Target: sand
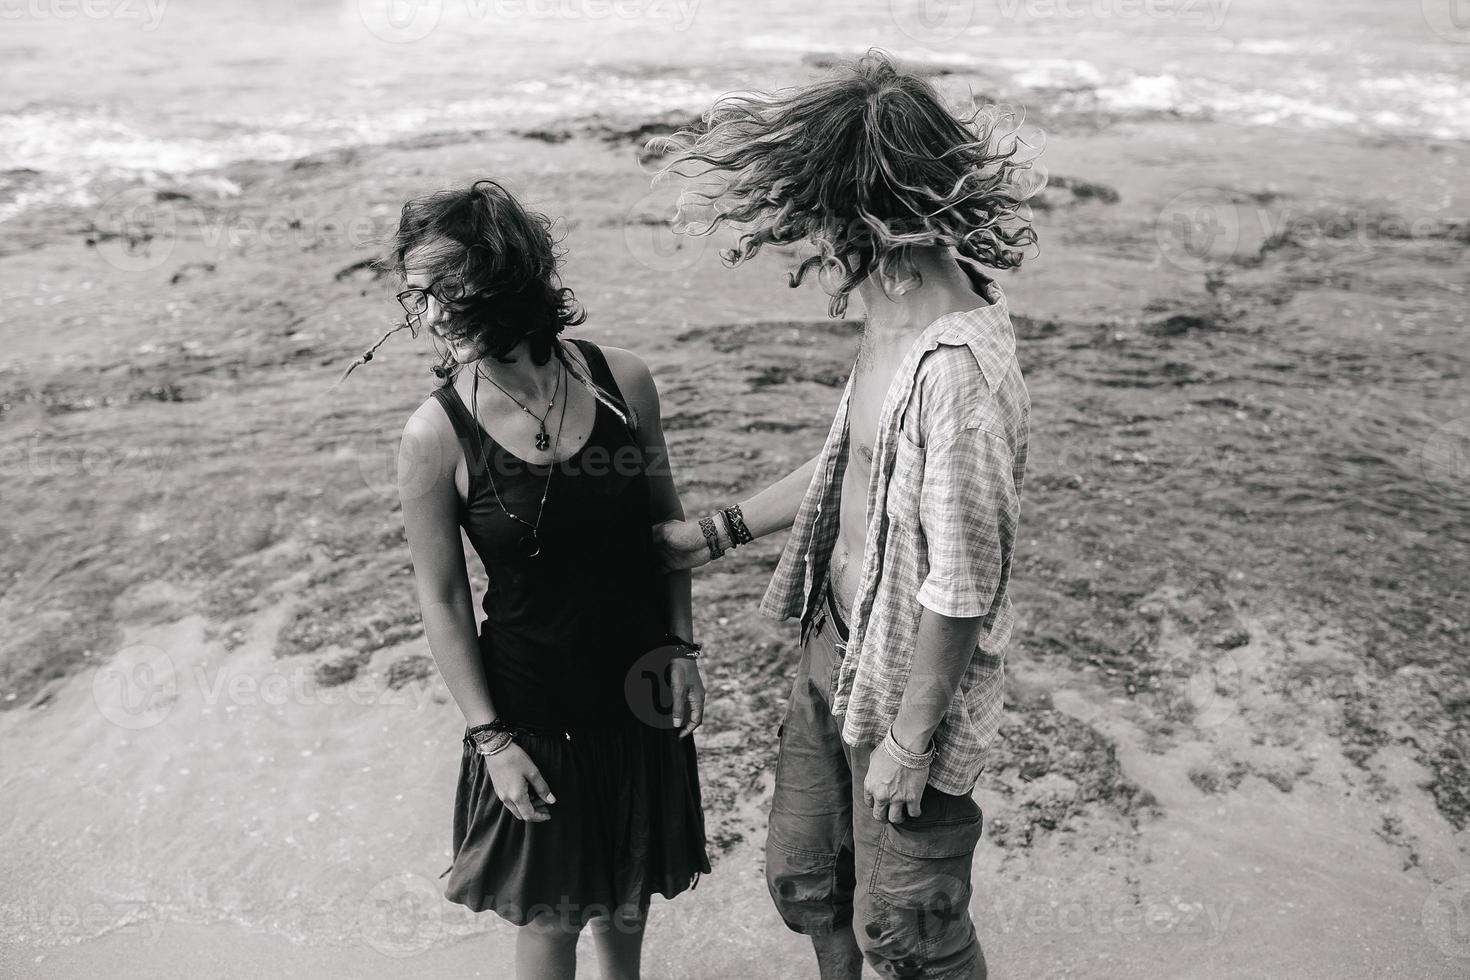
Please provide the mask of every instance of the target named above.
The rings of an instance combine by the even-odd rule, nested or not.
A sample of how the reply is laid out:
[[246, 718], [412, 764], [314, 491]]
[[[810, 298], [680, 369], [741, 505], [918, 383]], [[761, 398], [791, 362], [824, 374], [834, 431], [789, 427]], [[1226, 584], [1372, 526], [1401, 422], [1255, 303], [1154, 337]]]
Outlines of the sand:
[[[697, 510], [746, 494], [795, 467], [821, 444], [857, 341], [857, 323], [825, 320], [825, 296], [783, 284], [796, 256], [776, 252], [741, 270], [722, 269], [713, 243], [672, 241], [626, 143], [608, 142], [573, 121], [562, 142], [483, 134], [230, 168], [167, 191], [118, 188], [147, 218], [65, 207], [18, 221], [3, 249], [0, 443], [7, 474], [0, 667], [1, 974], [23, 976], [509, 975], [510, 929], [439, 900], [462, 721], [426, 656], [390, 474], [398, 432], [430, 388], [428, 349], [393, 341], [330, 397], [322, 392], [392, 317], [391, 287], [359, 264], [407, 195], [491, 173], [565, 220], [568, 278], [593, 315], [580, 335], [639, 351], [655, 369], [686, 507]], [[975, 793], [986, 815], [972, 908], [995, 977], [1461, 977], [1470, 966], [1464, 582], [1470, 564], [1463, 462], [1466, 240], [1461, 144], [1403, 144], [1162, 119], [1053, 134], [1046, 159], [1067, 184], [1047, 191], [1040, 257], [1004, 278], [1036, 414], [1014, 585], [1018, 614], [1003, 736]], [[655, 906], [646, 977], [812, 977], [805, 939], [786, 931], [765, 896], [760, 859], [776, 728], [795, 661], [795, 631], [754, 614], [781, 542], [776, 538], [696, 574], [696, 628], [708, 645], [709, 712], [699, 740], [715, 869], [694, 892]]]

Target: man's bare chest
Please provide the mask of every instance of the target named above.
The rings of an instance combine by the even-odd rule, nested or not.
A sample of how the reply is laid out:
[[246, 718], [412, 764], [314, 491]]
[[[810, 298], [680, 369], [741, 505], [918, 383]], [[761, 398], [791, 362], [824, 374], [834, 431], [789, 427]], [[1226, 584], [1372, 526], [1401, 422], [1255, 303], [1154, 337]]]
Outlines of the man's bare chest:
[[848, 407], [848, 424], [850, 444], [850, 458], [859, 461], [864, 469], [872, 466], [882, 419], [882, 412], [890, 388], [895, 380], [901, 352], [895, 352], [887, 356], [864, 358], [860, 356], [854, 369], [853, 384]]

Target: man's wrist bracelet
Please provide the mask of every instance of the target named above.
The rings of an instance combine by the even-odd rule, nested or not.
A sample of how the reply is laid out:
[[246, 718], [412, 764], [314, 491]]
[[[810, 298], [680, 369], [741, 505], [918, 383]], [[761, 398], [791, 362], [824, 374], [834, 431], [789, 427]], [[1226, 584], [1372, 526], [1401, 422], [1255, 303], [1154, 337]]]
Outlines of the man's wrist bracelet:
[[750, 531], [745, 521], [739, 503], [723, 510], [722, 513], [729, 529], [731, 538], [735, 545], [744, 545], [754, 540], [754, 536]]
[[925, 769], [931, 765], [934, 754], [934, 746], [931, 738], [927, 751], [919, 755], [911, 752], [898, 743], [890, 727], [882, 742], [883, 747], [896, 762], [904, 768], [913, 769]]
[[733, 550], [739, 546], [740, 542], [737, 537], [736, 533], [732, 524], [729, 509], [721, 509], [719, 513], [720, 518], [725, 528], [726, 534], [730, 541], [730, 549]]
[[712, 517], [705, 517], [700, 519], [699, 526], [704, 537], [712, 560], [720, 558], [725, 552], [719, 540], [719, 536]]

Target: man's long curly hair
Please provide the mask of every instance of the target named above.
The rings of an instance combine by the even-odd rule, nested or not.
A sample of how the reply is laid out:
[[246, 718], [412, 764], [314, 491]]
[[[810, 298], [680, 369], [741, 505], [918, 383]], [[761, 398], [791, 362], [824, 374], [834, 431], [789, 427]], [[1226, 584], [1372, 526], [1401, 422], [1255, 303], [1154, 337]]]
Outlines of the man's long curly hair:
[[[1016, 268], [1036, 238], [1024, 201], [1045, 183], [1018, 154], [1021, 146], [1011, 112], [989, 105], [960, 118], [947, 109], [935, 88], [923, 78], [900, 71], [887, 53], [874, 49], [841, 67], [832, 77], [801, 88], [725, 95], [704, 114], [702, 126], [649, 142], [651, 147], [671, 154], [659, 174], [719, 181], [718, 190], [686, 190], [677, 220], [688, 232], [702, 236], [727, 223], [741, 231], [736, 247], [721, 252], [727, 266], [752, 258], [765, 244], [784, 245], [810, 241], [818, 251], [789, 276], [794, 288], [815, 268], [820, 280], [831, 278], [829, 315], [843, 316], [850, 292], [877, 268], [884, 287], [903, 292], [921, 281], [909, 252], [913, 246], [949, 246], [961, 262], [994, 269]], [[689, 205], [717, 212], [701, 225], [686, 221]]]

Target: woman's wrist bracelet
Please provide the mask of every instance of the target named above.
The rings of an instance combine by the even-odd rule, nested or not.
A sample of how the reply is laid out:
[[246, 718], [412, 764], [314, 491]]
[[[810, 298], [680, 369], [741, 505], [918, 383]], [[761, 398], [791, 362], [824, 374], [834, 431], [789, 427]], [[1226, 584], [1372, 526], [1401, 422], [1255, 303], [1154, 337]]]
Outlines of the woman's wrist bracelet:
[[662, 639], [663, 645], [678, 648], [679, 652], [673, 655], [675, 659], [698, 659], [702, 654], [702, 645], [696, 642], [685, 640], [677, 634], [670, 632], [664, 635]]
[[513, 742], [513, 734], [505, 727], [493, 722], [487, 725], [477, 726], [468, 732], [466, 737], [475, 747], [479, 754], [487, 756], [494, 755], [508, 747]]

